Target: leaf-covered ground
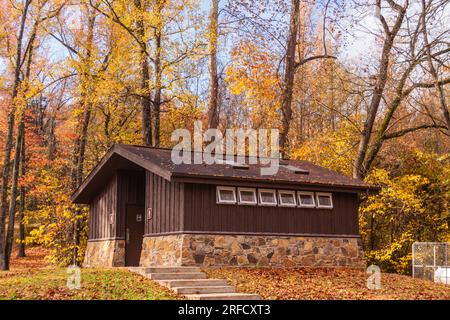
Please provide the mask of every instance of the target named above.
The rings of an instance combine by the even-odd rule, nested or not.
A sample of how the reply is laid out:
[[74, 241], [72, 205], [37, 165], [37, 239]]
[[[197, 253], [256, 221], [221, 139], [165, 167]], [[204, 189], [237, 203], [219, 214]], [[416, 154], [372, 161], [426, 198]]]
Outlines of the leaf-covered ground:
[[450, 299], [450, 286], [435, 283], [410, 277], [393, 274], [381, 274], [381, 290], [369, 290], [366, 285], [367, 275], [363, 270], [347, 269], [304, 268], [298, 269], [219, 268], [205, 270], [210, 277], [227, 278], [240, 292], [257, 293], [265, 299], [281, 299], [285, 300], [294, 299], [302, 300], [307, 299], [333, 300], [338, 299]]
[[[392, 274], [382, 274], [381, 281], [382, 288], [378, 290], [369, 290], [366, 286], [367, 276], [363, 270], [347, 269], [304, 268], [300, 269], [215, 268], [205, 270], [211, 278], [222, 278], [227, 279], [236, 287], [239, 292], [258, 293], [265, 299], [320, 299], [324, 300], [337, 299], [450, 299], [450, 286], [435, 284], [429, 281], [414, 279], [410, 277]], [[46, 251], [39, 248], [28, 248], [26, 258], [17, 259], [14, 252], [10, 272], [0, 272], [0, 299], [164, 299], [175, 299], [180, 298], [156, 283], [123, 269], [81, 269], [81, 290], [71, 290], [66, 286], [67, 277], [66, 268], [53, 268], [45, 262]]]
[[53, 268], [47, 265], [44, 259], [46, 252], [38, 248], [30, 248], [27, 252], [28, 258], [14, 259], [11, 266], [11, 271], [0, 272], [0, 299], [42, 299], [46, 300], [87, 299], [115, 300], [176, 299], [177, 297], [168, 290], [154, 282], [132, 273], [124, 269], [81, 269], [81, 289], [70, 290], [67, 286], [67, 268]]

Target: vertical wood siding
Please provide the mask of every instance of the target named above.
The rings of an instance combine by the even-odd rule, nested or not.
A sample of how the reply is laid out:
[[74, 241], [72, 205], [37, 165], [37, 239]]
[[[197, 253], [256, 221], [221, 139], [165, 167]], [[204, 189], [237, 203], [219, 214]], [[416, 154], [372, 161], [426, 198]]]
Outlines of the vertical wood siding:
[[[145, 234], [173, 232], [182, 231], [182, 226], [184, 206], [184, 183], [170, 182], [159, 176], [147, 171], [146, 176], [146, 192], [145, 203], [146, 213]], [[150, 207], [152, 210], [152, 219], [148, 217]]]
[[110, 225], [109, 214], [116, 216], [117, 210], [117, 176], [114, 176], [94, 198], [90, 205], [89, 234], [89, 239], [97, 239], [110, 238], [115, 236], [115, 224]]
[[216, 204], [216, 187], [212, 185], [192, 184], [185, 184], [185, 203], [184, 230], [189, 231], [219, 232], [282, 233], [334, 234], [358, 235], [358, 205], [357, 194], [337, 192], [333, 192], [334, 209], [315, 209], [279, 207], [273, 207], [220, 204]]
[[[175, 182], [168, 181], [148, 171], [118, 171], [116, 175], [112, 178], [96, 196], [90, 205], [89, 239], [99, 239], [125, 236], [125, 217], [127, 204], [145, 205], [145, 234], [155, 234], [185, 231], [253, 233], [293, 233], [358, 235], [358, 203], [357, 194], [340, 192], [333, 192], [334, 207], [332, 210], [277, 207], [251, 206], [216, 204], [216, 186], [212, 185]], [[116, 220], [113, 224], [109, 224], [109, 214], [113, 214]], [[152, 219], [148, 219], [148, 208], [152, 208]]]
[[[103, 188], [99, 191], [97, 195], [90, 204], [89, 233], [89, 239], [92, 240], [118, 237], [123, 238], [125, 235], [125, 217], [127, 204], [144, 205], [145, 189], [145, 175], [144, 171], [118, 171]], [[113, 224], [110, 223], [109, 214], [113, 214], [114, 220]]]

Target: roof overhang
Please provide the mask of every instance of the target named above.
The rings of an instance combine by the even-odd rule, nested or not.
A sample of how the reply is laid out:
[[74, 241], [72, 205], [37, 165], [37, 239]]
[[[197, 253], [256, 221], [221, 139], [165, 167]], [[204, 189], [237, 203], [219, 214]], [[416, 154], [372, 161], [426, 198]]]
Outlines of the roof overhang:
[[169, 181], [173, 180], [188, 183], [211, 184], [219, 184], [228, 185], [237, 184], [243, 186], [255, 186], [255, 184], [262, 187], [307, 187], [312, 190], [334, 190], [343, 192], [360, 193], [373, 193], [379, 191], [379, 187], [364, 184], [358, 185], [346, 185], [329, 183], [325, 183], [318, 181], [293, 181], [271, 178], [267, 176], [255, 177], [239, 177], [216, 174], [207, 175], [189, 171], [183, 172], [177, 171], [159, 164], [157, 159], [129, 151], [125, 145], [116, 144], [110, 148], [101, 160], [72, 195], [71, 199], [73, 203], [86, 204], [90, 203], [95, 194], [120, 170], [147, 170]]
[[209, 184], [235, 185], [253, 187], [257, 184], [258, 187], [275, 188], [281, 188], [306, 187], [311, 190], [315, 191], [328, 190], [334, 190], [342, 192], [357, 193], [373, 193], [377, 192], [381, 189], [376, 186], [349, 186], [334, 184], [325, 184], [317, 182], [299, 182], [291, 181], [269, 180], [267, 178], [255, 179], [249, 179], [220, 176], [205, 176], [193, 174], [174, 173], [172, 176], [173, 181], [188, 183]]
[[72, 195], [71, 200], [73, 203], [88, 204], [91, 200], [94, 194], [112, 178], [118, 170], [124, 169], [129, 170], [148, 170], [153, 172], [170, 181], [171, 177], [171, 173], [157, 165], [148, 161], [144, 160], [138, 156], [127, 151], [119, 145], [115, 145], [108, 150], [108, 151], [101, 160]]

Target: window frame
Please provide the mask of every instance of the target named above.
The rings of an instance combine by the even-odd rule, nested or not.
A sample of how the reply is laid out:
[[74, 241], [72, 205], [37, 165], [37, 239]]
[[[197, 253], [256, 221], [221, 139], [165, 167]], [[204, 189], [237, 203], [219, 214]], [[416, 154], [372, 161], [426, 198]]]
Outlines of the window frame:
[[[308, 191], [297, 191], [297, 195], [298, 207], [305, 208], [316, 208], [316, 197], [314, 192]], [[301, 197], [301, 195], [307, 195], [312, 197], [313, 203], [314, 204], [302, 204]]]
[[[263, 189], [265, 188], [259, 189], [258, 187], [258, 204], [261, 206], [271, 206], [273, 207], [278, 206], [277, 191], [276, 189]], [[272, 193], [274, 197], [275, 203], [271, 203], [263, 202], [261, 198], [261, 192], [268, 192]]]
[[[238, 202], [237, 200], [238, 205], [256, 205], [258, 204], [258, 200], [256, 190], [256, 188], [240, 187], [238, 187], [237, 190], [238, 198]], [[253, 192], [255, 201], [253, 202], [247, 201], [243, 201], [241, 197], [241, 191], [247, 191]]]
[[[296, 191], [294, 190], [278, 190], [278, 194], [279, 206], [286, 207], [295, 207], [297, 206]], [[292, 195], [294, 200], [294, 204], [284, 203], [283, 203], [282, 199], [281, 194], [290, 194]]]
[[[326, 209], [333, 209], [333, 198], [332, 193], [328, 192], [316, 192], [316, 206], [317, 208]], [[330, 205], [321, 205], [319, 200], [319, 196], [328, 196], [330, 200]]]
[[[216, 203], [219, 204], [237, 204], [236, 189], [235, 187], [223, 186], [216, 186]], [[229, 200], [225, 200], [221, 199], [220, 192], [221, 190], [228, 191], [233, 191], [234, 201]]]

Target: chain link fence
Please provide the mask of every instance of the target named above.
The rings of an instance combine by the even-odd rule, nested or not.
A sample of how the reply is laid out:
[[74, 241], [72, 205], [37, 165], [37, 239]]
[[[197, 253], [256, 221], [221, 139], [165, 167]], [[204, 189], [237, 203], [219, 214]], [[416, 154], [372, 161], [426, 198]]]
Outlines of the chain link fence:
[[450, 243], [422, 242], [415, 242], [412, 247], [412, 274], [414, 278], [419, 278], [450, 285]]

